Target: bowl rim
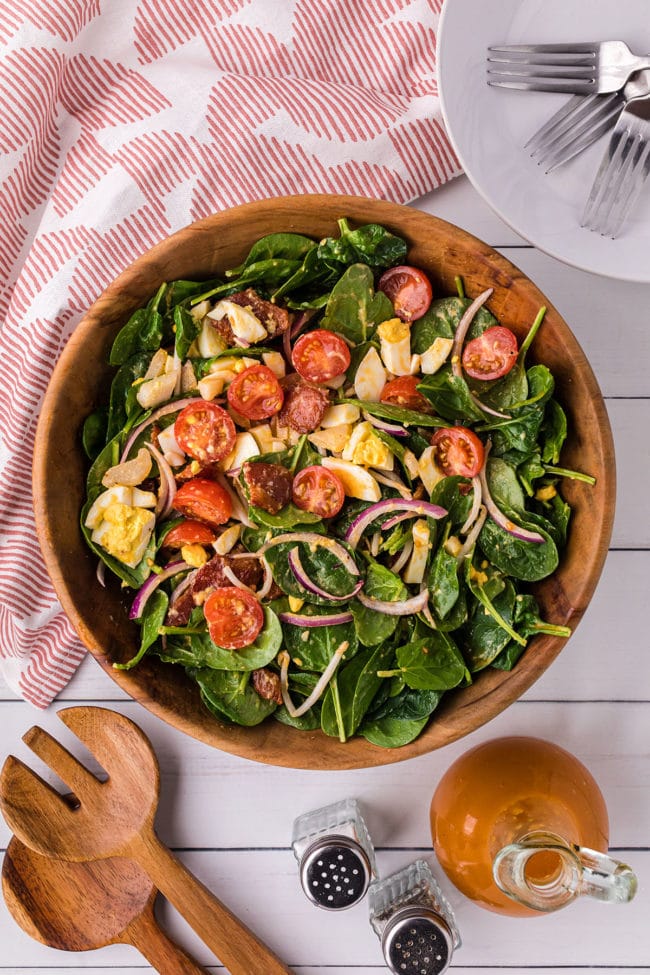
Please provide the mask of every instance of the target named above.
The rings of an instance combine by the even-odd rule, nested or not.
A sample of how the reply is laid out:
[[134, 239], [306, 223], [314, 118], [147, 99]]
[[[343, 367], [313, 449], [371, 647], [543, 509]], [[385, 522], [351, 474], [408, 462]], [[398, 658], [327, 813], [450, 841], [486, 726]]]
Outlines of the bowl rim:
[[[65, 390], [69, 369], [90, 330], [96, 328], [117, 296], [132, 286], [144, 264], [161, 264], [184, 236], [217, 232], [230, 224], [273, 213], [283, 205], [313, 212], [325, 210], [348, 216], [351, 220], [398, 225], [409, 215], [408, 221], [429, 231], [444, 230], [472, 248], [480, 261], [490, 261], [498, 278], [524, 290], [547, 310], [546, 320], [554, 320], [578, 365], [578, 372], [595, 414], [599, 437], [598, 446], [603, 459], [598, 483], [609, 503], [601, 506], [596, 545], [589, 552], [575, 604], [567, 609], [573, 632], [596, 588], [607, 553], [614, 519], [616, 481], [612, 432], [603, 398], [592, 369], [567, 323], [532, 281], [503, 255], [468, 231], [416, 208], [360, 196], [329, 194], [300, 194], [259, 200], [223, 210], [181, 228], [138, 257], [112, 281], [82, 317], [67, 342], [56, 365], [43, 400], [36, 431], [33, 462], [33, 491], [36, 528], [45, 564], [60, 602], [76, 633], [100, 665], [123, 690], [152, 713], [179, 730], [220, 750], [265, 764], [302, 769], [345, 769], [371, 767], [403, 761], [429, 752], [464, 737], [486, 723], [519, 698], [538, 679], [564, 647], [566, 640], [546, 635], [535, 637], [535, 653], [527, 652], [512, 671], [484, 670], [470, 687], [454, 691], [418, 737], [408, 745], [393, 749], [376, 746], [357, 736], [343, 745], [319, 732], [302, 732], [275, 722], [286, 734], [286, 744], [281, 747], [263, 730], [268, 721], [254, 728], [231, 726], [210, 715], [210, 723], [179, 713], [166, 701], [143, 689], [135, 671], [117, 671], [90, 628], [78, 617], [73, 597], [62, 577], [56, 547], [56, 520], [46, 504], [38, 504], [39, 491], [46, 482], [54, 460], [54, 406]], [[297, 735], [306, 748], [291, 749]]]

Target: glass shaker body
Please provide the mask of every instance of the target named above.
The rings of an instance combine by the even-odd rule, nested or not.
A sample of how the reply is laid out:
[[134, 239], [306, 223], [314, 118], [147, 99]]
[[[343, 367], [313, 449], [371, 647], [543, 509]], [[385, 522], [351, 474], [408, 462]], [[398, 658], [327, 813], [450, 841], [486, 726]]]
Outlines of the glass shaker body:
[[369, 892], [370, 923], [380, 939], [386, 964], [393, 975], [441, 975], [448, 968], [454, 951], [461, 943], [459, 932], [450, 906], [426, 861], [417, 860], [384, 880], [373, 883]]
[[371, 881], [377, 875], [374, 848], [358, 803], [355, 799], [349, 798], [298, 816], [293, 825], [292, 848], [299, 864], [301, 884], [306, 895], [317, 907], [335, 911], [351, 907], [363, 898]]

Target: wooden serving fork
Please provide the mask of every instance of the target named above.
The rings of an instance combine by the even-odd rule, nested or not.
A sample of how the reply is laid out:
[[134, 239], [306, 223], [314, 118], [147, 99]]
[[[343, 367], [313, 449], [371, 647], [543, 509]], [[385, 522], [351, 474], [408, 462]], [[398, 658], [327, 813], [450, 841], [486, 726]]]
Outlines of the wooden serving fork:
[[171, 902], [232, 975], [293, 975], [290, 970], [176, 858], [155, 834], [154, 821], [159, 795], [159, 767], [152, 746], [142, 731], [126, 717], [110, 710], [91, 706], [62, 709], [57, 715], [91, 752], [109, 776], [103, 783], [83, 766], [67, 749], [41, 728], [34, 726], [22, 737], [29, 748], [64, 781], [79, 802], [75, 807], [14, 756], [7, 757], [0, 778], [0, 808], [10, 828], [23, 843], [42, 855], [77, 862], [123, 857], [139, 864], [163, 895]]

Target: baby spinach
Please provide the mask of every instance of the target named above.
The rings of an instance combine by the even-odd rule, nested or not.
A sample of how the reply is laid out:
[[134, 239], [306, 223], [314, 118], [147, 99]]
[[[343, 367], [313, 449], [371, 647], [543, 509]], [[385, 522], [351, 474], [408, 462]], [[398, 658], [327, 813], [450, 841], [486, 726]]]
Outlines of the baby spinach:
[[225, 718], [234, 723], [248, 727], [258, 725], [274, 712], [278, 706], [275, 702], [261, 698], [248, 682], [243, 682], [241, 673], [235, 671], [204, 669], [189, 671], [200, 687], [202, 700], [208, 709], [218, 717]]
[[161, 300], [168, 286], [164, 283], [152, 298], [145, 308], [137, 309], [118, 333], [113, 343], [109, 356], [110, 365], [121, 366], [136, 354], [147, 351], [154, 352], [162, 345], [164, 330], [163, 318], [158, 309]]
[[[306, 629], [298, 626], [288, 625], [284, 626], [284, 644], [295, 665], [302, 670], [321, 673], [326, 669], [338, 647], [344, 642], [350, 644], [344, 655], [343, 661], [353, 658], [358, 649], [358, 643], [353, 624], [346, 623]], [[300, 612], [307, 615], [312, 615], [322, 612], [322, 607], [303, 606]], [[305, 631], [308, 636], [304, 639]]]
[[163, 624], [168, 608], [169, 598], [164, 591], [158, 588], [150, 595], [141, 618], [141, 640], [138, 652], [132, 659], [125, 663], [114, 663], [113, 668], [120, 670], [130, 670], [140, 662], [159, 636], [159, 628]]
[[523, 511], [525, 506], [525, 498], [518, 479], [516, 470], [501, 457], [489, 457], [486, 466], [486, 476], [491, 495], [499, 507], [507, 506], [518, 511]]
[[137, 387], [133, 384], [145, 375], [153, 354], [151, 351], [135, 353], [119, 368], [112, 382], [111, 386], [106, 436], [109, 441], [122, 431], [130, 417], [143, 411], [135, 398]]
[[407, 245], [405, 240], [391, 233], [381, 225], [367, 224], [352, 230], [344, 217], [338, 221], [340, 234], [338, 238], [328, 237], [318, 245], [318, 259], [335, 270], [357, 262], [363, 263], [374, 269], [383, 269], [403, 262], [407, 252]]
[[335, 682], [331, 682], [324, 697], [321, 716], [321, 726], [325, 734], [334, 737], [341, 737], [345, 740], [355, 734], [383, 680], [376, 675], [392, 660], [393, 649], [385, 644], [378, 647], [369, 647], [360, 650], [350, 662], [339, 666]]
[[453, 640], [446, 634], [432, 629], [426, 637], [397, 648], [395, 654], [400, 673], [408, 687], [420, 690], [444, 691], [458, 686], [465, 677], [467, 669], [460, 653]]
[[399, 423], [407, 427], [411, 426], [422, 427], [440, 427], [448, 425], [442, 420], [435, 416], [388, 403], [379, 403], [361, 401], [353, 398], [341, 397], [338, 402], [354, 405], [375, 417]]
[[353, 264], [342, 276], [332, 290], [325, 311], [322, 324], [324, 328], [333, 330], [355, 344], [366, 342], [371, 336], [378, 324], [394, 316], [393, 306], [382, 292], [375, 294], [373, 274], [370, 268], [364, 264]]
[[461, 492], [461, 488], [469, 490], [470, 482], [466, 479], [456, 475], [442, 478], [434, 487], [431, 493], [431, 502], [440, 506], [447, 511], [447, 520], [451, 529], [462, 526], [467, 519], [472, 505], [472, 495], [471, 490]]
[[567, 420], [565, 412], [560, 405], [554, 398], [550, 398], [547, 403], [543, 421], [540, 430], [541, 456], [544, 463], [558, 465], [561, 451], [567, 435]]
[[[464, 656], [472, 673], [482, 670], [490, 664], [508, 644], [511, 640], [518, 636], [514, 630], [513, 616], [516, 594], [513, 584], [508, 580], [503, 591], [494, 598], [488, 610], [483, 599], [478, 599], [463, 634], [464, 638]], [[526, 642], [519, 637], [516, 642], [523, 646]]]
[[417, 721], [430, 716], [438, 705], [443, 695], [442, 691], [427, 689], [414, 689], [404, 686], [397, 694], [389, 697], [377, 707], [373, 704], [366, 717], [372, 721], [389, 717], [397, 720], [410, 721]]
[[193, 628], [187, 627], [187, 635], [178, 635], [170, 637], [167, 642], [167, 649], [160, 653], [161, 658], [167, 662], [180, 663], [184, 665], [216, 670], [239, 671], [251, 671], [265, 666], [274, 660], [282, 645], [282, 628], [276, 614], [268, 606], [264, 610], [265, 617], [264, 626], [253, 644], [238, 650], [228, 650], [217, 646], [211, 639], [207, 630], [189, 632]]
[[[460, 297], [449, 297], [434, 300], [423, 317], [414, 323], [411, 332], [411, 348], [414, 353], [420, 354], [426, 351], [438, 337], [453, 339], [457, 328], [462, 316], [471, 303], [471, 299]], [[486, 307], [481, 307], [477, 313], [470, 329], [469, 337], [473, 338], [489, 328], [499, 323]]]
[[359, 732], [369, 743], [386, 748], [395, 748], [402, 747], [417, 738], [429, 720], [429, 716], [419, 719], [402, 719], [389, 716], [381, 718], [367, 720], [361, 725]]
[[299, 525], [308, 525], [310, 531], [312, 526], [322, 521], [319, 515], [296, 507], [293, 502], [289, 502], [278, 514], [272, 514], [261, 508], [251, 505], [249, 509], [249, 518], [256, 524], [262, 527], [279, 528], [290, 530]]
[[443, 619], [448, 615], [456, 603], [460, 593], [460, 584], [458, 576], [458, 567], [456, 559], [446, 551], [443, 543], [436, 550], [432, 560], [429, 575], [429, 585], [432, 609], [437, 616]]
[[417, 386], [417, 390], [429, 400], [437, 414], [451, 422], [462, 420], [467, 423], [475, 423], [484, 420], [485, 416], [481, 409], [475, 404], [471, 396], [469, 387], [464, 377], [454, 375], [450, 365], [446, 364], [433, 375], [427, 375]]
[[182, 305], [176, 305], [173, 310], [173, 319], [175, 327], [175, 350], [176, 354], [181, 361], [185, 360], [189, 352], [190, 347], [197, 337], [201, 328], [200, 322], [191, 315], [187, 308]]
[[[365, 646], [374, 646], [382, 643], [390, 638], [396, 629], [399, 618], [381, 613], [365, 606], [355, 599], [350, 604], [358, 639]], [[407, 589], [400, 577], [378, 562], [372, 561], [368, 567], [364, 589], [364, 594], [369, 597], [389, 602], [407, 599]]]
[[[285, 706], [278, 707], [273, 713], [273, 718], [283, 724], [301, 731], [315, 731], [321, 728], [321, 704], [318, 702], [305, 713], [298, 717], [291, 716]], [[297, 706], [299, 701], [294, 702]]]
[[560, 562], [557, 547], [549, 534], [538, 526], [529, 523], [521, 517], [511, 519], [522, 526], [538, 532], [543, 538], [543, 543], [535, 543], [516, 538], [496, 524], [491, 518], [487, 518], [479, 536], [478, 544], [486, 558], [505, 573], [519, 580], [530, 582], [539, 581], [554, 572]]
[[86, 455], [92, 462], [101, 451], [106, 443], [106, 435], [108, 419], [108, 412], [104, 407], [88, 415], [84, 422], [82, 430], [82, 442]]

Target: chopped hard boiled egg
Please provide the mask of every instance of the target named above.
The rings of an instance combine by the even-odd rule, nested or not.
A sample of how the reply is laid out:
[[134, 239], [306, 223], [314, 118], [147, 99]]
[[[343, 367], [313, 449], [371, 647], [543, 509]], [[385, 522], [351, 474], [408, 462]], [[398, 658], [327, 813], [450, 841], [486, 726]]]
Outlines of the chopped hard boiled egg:
[[129, 567], [135, 568], [142, 559], [149, 543], [155, 524], [155, 515], [152, 511], [122, 503], [116, 502], [104, 509], [102, 520], [91, 536], [93, 542], [99, 545], [118, 560]]
[[199, 355], [204, 358], [210, 358], [219, 354], [224, 351], [227, 346], [226, 342], [219, 334], [207, 318], [201, 323], [201, 328], [195, 341]]
[[181, 466], [185, 460], [185, 454], [175, 438], [175, 424], [173, 423], [158, 433], [158, 444], [166, 461], [173, 467]]
[[381, 500], [381, 492], [378, 482], [365, 468], [345, 460], [336, 458], [324, 457], [321, 462], [323, 466], [329, 469], [338, 476], [343, 486], [346, 495], [360, 499], [375, 502]]
[[333, 453], [341, 453], [347, 444], [352, 433], [353, 427], [351, 423], [345, 423], [319, 430], [308, 436], [308, 441], [318, 448], [327, 450]]
[[420, 584], [423, 580], [429, 552], [431, 546], [430, 539], [430, 530], [426, 519], [417, 519], [412, 527], [413, 549], [405, 570], [403, 574], [403, 581], [408, 584]]
[[441, 337], [437, 337], [429, 348], [420, 356], [420, 369], [423, 374], [432, 374], [438, 371], [447, 359], [453, 346], [453, 339]]
[[429, 446], [422, 453], [418, 461], [418, 465], [419, 475], [427, 491], [430, 493], [438, 482], [443, 479], [445, 475], [437, 466], [435, 460], [435, 447]]
[[323, 416], [321, 423], [322, 428], [338, 427], [339, 425], [356, 423], [360, 417], [360, 411], [357, 406], [350, 404], [336, 404], [327, 408]]
[[242, 525], [233, 525], [224, 530], [218, 538], [213, 543], [213, 547], [216, 553], [220, 555], [224, 555], [230, 552], [239, 539], [242, 531]]
[[349, 440], [342, 452], [342, 459], [367, 467], [373, 467], [384, 470], [393, 470], [394, 463], [393, 454], [377, 435], [369, 422], [365, 421], [355, 427]]
[[230, 455], [226, 457], [220, 466], [225, 470], [230, 470], [239, 468], [247, 460], [260, 454], [258, 442], [251, 432], [244, 432], [237, 435], [234, 448]]
[[195, 568], [201, 568], [208, 560], [208, 555], [204, 547], [199, 544], [190, 544], [181, 547], [181, 556], [187, 564]]
[[245, 342], [255, 343], [267, 337], [267, 332], [260, 320], [251, 310], [226, 299], [218, 302], [213, 310], [209, 312], [207, 317], [214, 320], [220, 320], [227, 317], [234, 335]]
[[286, 373], [286, 366], [284, 358], [281, 353], [274, 351], [273, 352], [263, 353], [262, 358], [264, 363], [274, 374], [278, 378], [283, 378]]
[[379, 355], [374, 347], [370, 347], [357, 369], [354, 381], [355, 393], [358, 399], [367, 402], [379, 402], [382, 392], [387, 380], [387, 375]]
[[164, 403], [170, 399], [174, 394], [177, 381], [179, 377], [179, 369], [174, 369], [171, 371], [163, 374], [155, 378], [142, 382], [138, 387], [136, 397], [139, 404], [145, 409], [151, 409]]
[[377, 331], [380, 341], [381, 357], [387, 370], [396, 376], [408, 375], [411, 373], [412, 361], [410, 343], [410, 326], [398, 318], [394, 318], [380, 324]]

